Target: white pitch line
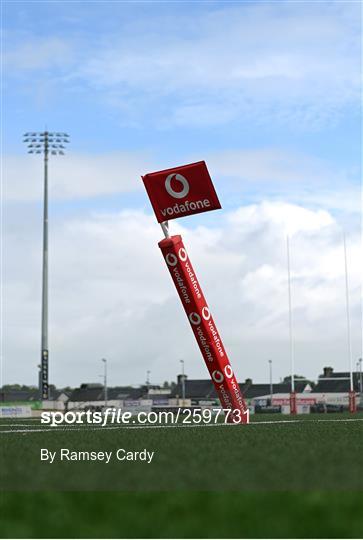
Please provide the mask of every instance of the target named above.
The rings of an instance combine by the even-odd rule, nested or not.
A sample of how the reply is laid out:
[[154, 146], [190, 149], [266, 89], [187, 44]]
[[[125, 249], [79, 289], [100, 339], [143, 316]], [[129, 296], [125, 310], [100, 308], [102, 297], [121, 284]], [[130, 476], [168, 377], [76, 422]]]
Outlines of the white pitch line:
[[[17, 424], [0, 424], [0, 429], [3, 427], [7, 428], [8, 427], [36, 427], [37, 425], [41, 426], [41, 424], [21, 424], [15, 423]], [[79, 426], [72, 424], [67, 425], [67, 427], [71, 428], [74, 426], [74, 427], [78, 427]], [[56, 429], [57, 426], [46, 425], [46, 427], [53, 428], [51, 429]], [[81, 424], [85, 426], [89, 424]]]
[[[126, 429], [153, 429], [176, 428], [221, 427], [232, 427], [241, 426], [241, 424], [225, 423], [213, 423], [209, 424], [177, 424], [155, 425], [128, 425], [106, 426], [90, 427], [89, 425], [85, 425], [82, 427], [50, 427], [35, 429], [22, 429], [2, 430], [0, 425], [0, 434], [19, 433], [51, 432], [62, 431], [84, 431]], [[333, 422], [362, 422], [363, 418], [349, 418], [345, 419], [335, 419], [297, 420], [276, 420], [252, 422], [248, 424], [244, 424], [244, 426], [252, 426], [271, 424], [283, 424]], [[8, 427], [5, 424], [4, 427]]]
[[218, 427], [227, 426], [237, 426], [238, 424], [215, 424], [176, 424], [154, 425], [132, 425], [134, 426], [126, 425], [92, 427], [87, 424], [80, 428], [74, 427], [51, 427], [40, 429], [25, 429], [19, 430], [15, 429], [9, 430], [0, 430], [0, 434], [17, 433], [51, 432], [62, 431], [66, 431], [70, 432], [77, 431], [82, 431], [86, 432], [98, 430], [111, 430], [134, 429], [153, 429], [176, 428], [184, 428], [207, 427], [220, 426]]
[[6, 423], [8, 424], [0, 424], [0, 428], [3, 427], [35, 427], [33, 426], [37, 424], [24, 424], [18, 423], [14, 424], [10, 424]]
[[344, 419], [326, 419], [304, 420], [288, 420], [266, 421], [259, 421], [250, 423], [249, 425], [254, 424], [252, 425], [263, 424], [271, 424], [292, 423], [312, 423], [333, 422], [358, 422], [363, 421], [363, 418], [348, 418]]

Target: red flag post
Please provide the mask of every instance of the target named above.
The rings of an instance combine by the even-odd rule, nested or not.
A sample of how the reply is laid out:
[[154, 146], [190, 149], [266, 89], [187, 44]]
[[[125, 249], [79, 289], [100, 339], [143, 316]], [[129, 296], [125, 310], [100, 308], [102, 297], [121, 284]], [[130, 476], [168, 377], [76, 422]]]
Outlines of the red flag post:
[[356, 399], [356, 394], [354, 390], [353, 391], [349, 391], [349, 412], [351, 413], [355, 413], [357, 412]]
[[226, 421], [236, 423], [248, 423], [248, 411], [218, 331], [189, 258], [180, 235], [163, 239], [159, 245], [187, 316], [197, 342], [223, 408], [231, 411]]
[[161, 224], [166, 238], [158, 243], [161, 250], [194, 334], [222, 406], [225, 411], [227, 423], [249, 423], [249, 412], [230, 363], [222, 341], [183, 243], [181, 236], [169, 236], [167, 220], [221, 208], [219, 201], [204, 161], [192, 164], [148, 174], [142, 177], [157, 219]]
[[293, 391], [291, 392], [290, 393], [290, 414], [294, 414], [293, 415], [297, 414], [297, 408], [296, 393], [297, 392]]

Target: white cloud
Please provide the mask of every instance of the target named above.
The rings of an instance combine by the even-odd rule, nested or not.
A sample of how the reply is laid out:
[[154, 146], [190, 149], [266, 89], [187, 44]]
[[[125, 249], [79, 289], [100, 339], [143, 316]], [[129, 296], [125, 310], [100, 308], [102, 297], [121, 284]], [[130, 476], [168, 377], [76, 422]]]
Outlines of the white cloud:
[[[288, 151], [280, 148], [256, 148], [254, 149], [238, 149], [208, 152], [203, 155], [214, 180], [225, 201], [234, 206], [241, 204], [245, 199], [246, 193], [254, 192], [254, 200], [259, 200], [269, 197], [314, 207], [318, 207], [356, 214], [360, 212], [360, 185], [347, 171], [333, 168], [330, 163], [307, 154]], [[69, 200], [96, 198], [100, 196], [122, 193], [143, 192], [141, 175], [151, 171], [165, 168], [165, 160], [162, 164], [147, 151], [123, 152], [115, 152], [107, 154], [83, 154], [75, 153], [70, 149], [66, 156], [51, 156], [49, 166], [50, 200]], [[5, 155], [3, 159], [3, 187], [5, 201], [41, 201], [43, 194], [43, 164], [40, 156], [16, 155]], [[181, 162], [192, 162], [200, 159], [200, 154], [182, 156]]]
[[[266, 360], [273, 355], [276, 376], [286, 375], [289, 369], [286, 270], [286, 230], [292, 230], [291, 249], [292, 283], [296, 344], [296, 363], [298, 372], [315, 377], [326, 363], [344, 370], [347, 366], [345, 314], [344, 269], [341, 232], [331, 215], [288, 204], [265, 202], [259, 205], [248, 206], [220, 216], [220, 224], [212, 230], [204, 227], [186, 229], [179, 223], [172, 224], [172, 232], [181, 232], [236, 371], [240, 379], [250, 376], [260, 380], [265, 380]], [[157, 245], [161, 232], [151, 216], [135, 211], [125, 211], [119, 214], [93, 215], [52, 223], [50, 261], [50, 339], [51, 379], [58, 384], [77, 384], [83, 381], [97, 381], [100, 370], [99, 359], [106, 355], [110, 360], [110, 384], [138, 383], [144, 381], [146, 370], [151, 368], [153, 381], [172, 379], [179, 367], [178, 358], [185, 358], [188, 373], [194, 377], [207, 377], [206, 371]], [[5, 354], [4, 381], [35, 382], [36, 365], [39, 357], [40, 322], [40, 284], [41, 224], [33, 214], [27, 217], [27, 230], [15, 223], [6, 227]], [[360, 356], [360, 256], [359, 237], [348, 232], [348, 246], [354, 358]]]
[[239, 204], [252, 195], [254, 200], [259, 201], [269, 197], [277, 201], [282, 200], [317, 209], [322, 208], [335, 212], [345, 213], [345, 220], [348, 216], [357, 217], [361, 212], [361, 190], [358, 171], [351, 171], [335, 166], [330, 162], [311, 155], [278, 148], [256, 148], [252, 149], [239, 149], [223, 150], [206, 153], [205, 158], [212, 176], [219, 184], [219, 189], [223, 188], [227, 191], [223, 200]]
[[319, 230], [331, 225], [335, 222], [332, 217], [327, 211], [322, 210], [312, 211], [302, 207], [294, 205], [288, 205], [282, 202], [273, 203], [267, 202], [261, 202], [263, 203], [242, 208], [230, 214], [229, 220], [238, 230], [249, 231], [254, 228], [259, 228], [262, 222], [265, 226], [278, 227], [286, 237], [287, 235], [291, 236], [297, 233]]
[[339, 177], [339, 172], [332, 170], [328, 163], [308, 155], [291, 151], [286, 151], [279, 148], [272, 148], [239, 149], [223, 150], [207, 154], [206, 159], [210, 167], [216, 174], [251, 181], [272, 182], [270, 181], [287, 182], [304, 182], [308, 183], [312, 182], [321, 184], [329, 178], [330, 184]]
[[[142, 188], [141, 174], [145, 173], [151, 166], [151, 160], [146, 152], [118, 152], [100, 155], [88, 154], [75, 154], [71, 152], [65, 156], [50, 156], [49, 162], [50, 194], [53, 199], [71, 199], [86, 198], [115, 193], [120, 193], [134, 191]], [[24, 200], [40, 200], [42, 196], [43, 185], [42, 181], [43, 171], [43, 160], [38, 156], [33, 157], [26, 155], [22, 156], [4, 156], [4, 195], [7, 200], [15, 201]]]

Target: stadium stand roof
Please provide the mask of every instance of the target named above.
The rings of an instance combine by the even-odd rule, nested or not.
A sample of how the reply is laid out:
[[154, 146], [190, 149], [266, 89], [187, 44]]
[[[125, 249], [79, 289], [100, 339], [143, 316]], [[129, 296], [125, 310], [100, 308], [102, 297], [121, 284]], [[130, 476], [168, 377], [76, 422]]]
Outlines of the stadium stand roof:
[[61, 389], [55, 389], [51, 391], [51, 397], [53, 400], [57, 400], [58, 398], [62, 396], [67, 396], [69, 399], [69, 397], [71, 393], [72, 392]]
[[97, 387], [86, 385], [81, 385], [81, 387], [74, 389], [70, 396], [69, 401], [72, 402], [82, 402], [93, 401], [104, 400], [104, 388], [101, 386], [95, 386]]
[[[348, 372], [334, 372], [333, 368], [329, 367], [324, 369], [324, 373], [320, 375], [316, 386], [313, 392], [326, 393], [342, 393], [349, 392], [350, 388], [350, 379], [349, 381], [350, 373]], [[356, 392], [359, 392], [360, 382], [359, 383], [360, 373], [358, 372], [353, 372], [353, 387]]]
[[[217, 399], [217, 395], [215, 391], [214, 386], [211, 380], [191, 380], [185, 379], [185, 397], [189, 399]], [[250, 378], [243, 383], [239, 383], [241, 391], [245, 397], [249, 399], [270, 394], [270, 384], [253, 384]], [[279, 383], [277, 384], [273, 384], [273, 393], [290, 393], [290, 383]], [[180, 381], [172, 391], [171, 397], [182, 397], [182, 385]], [[306, 386], [308, 381], [296, 381], [295, 386], [297, 392], [302, 392]]]
[[[80, 388], [74, 389], [68, 401], [75, 402], [100, 401], [104, 401], [105, 398], [103, 385], [95, 384], [82, 384]], [[108, 387], [107, 392], [108, 400], [137, 400], [143, 397], [147, 391], [147, 387], [144, 386], [137, 388], [130, 386], [125, 386], [123, 387]]]
[[147, 395], [143, 396], [147, 399], [150, 399], [154, 401], [161, 400], [166, 400], [170, 398], [168, 397], [171, 397], [170, 393], [168, 394], [164, 393], [156, 394], [156, 393], [154, 394]]
[[142, 398], [147, 391], [147, 387], [143, 386], [139, 388], [135, 388], [130, 386], [126, 386], [124, 387], [114, 387], [108, 389], [108, 399], [117, 400], [117, 399], [122, 400], [122, 399], [127, 400], [136, 400]]
[[[245, 397], [249, 399], [267, 395], [270, 395], [270, 384], [262, 383], [264, 384], [255, 384], [247, 380], [245, 383], [239, 383], [241, 391]], [[282, 383], [273, 383], [273, 393], [289, 393], [291, 390], [291, 386], [289, 382], [284, 382]], [[295, 391], [299, 393], [303, 392], [309, 381], [295, 381]]]
[[16, 390], [0, 391], [0, 402], [23, 401], [35, 401], [39, 400], [39, 389], [34, 389], [32, 390]]
[[[185, 381], [185, 397], [191, 399], [216, 399], [217, 395], [215, 391], [214, 386], [211, 380], [190, 380], [186, 378]], [[183, 393], [183, 387], [180, 381], [173, 389], [171, 393], [171, 397], [181, 397]]]

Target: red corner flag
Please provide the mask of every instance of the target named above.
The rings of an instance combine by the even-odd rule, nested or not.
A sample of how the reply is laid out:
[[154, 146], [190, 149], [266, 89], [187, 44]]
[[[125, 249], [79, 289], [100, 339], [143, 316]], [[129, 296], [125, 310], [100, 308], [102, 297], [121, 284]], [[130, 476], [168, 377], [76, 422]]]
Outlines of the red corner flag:
[[146, 189], [155, 213], [158, 223], [177, 218], [221, 208], [221, 207], [206, 165], [204, 161], [147, 174], [142, 177]]

